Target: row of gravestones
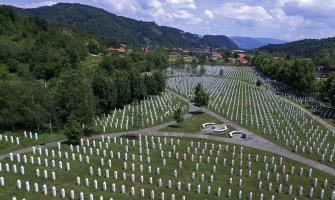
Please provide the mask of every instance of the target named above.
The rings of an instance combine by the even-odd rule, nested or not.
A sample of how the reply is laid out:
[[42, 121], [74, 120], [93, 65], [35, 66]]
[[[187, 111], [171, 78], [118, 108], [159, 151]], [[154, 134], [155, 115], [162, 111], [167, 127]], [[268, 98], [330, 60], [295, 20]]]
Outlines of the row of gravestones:
[[[298, 110], [287, 104], [289, 110], [290, 108], [292, 112], [288, 112], [282, 113], [284, 117], [286, 115], [291, 116], [289, 119], [296, 117], [297, 115], [301, 115], [302, 112]], [[270, 110], [274, 108], [269, 108], [267, 109], [259, 112], [255, 112], [256, 116], [256, 124], [259, 129], [259, 125], [258, 118], [267, 121], [269, 121], [267, 118], [271, 118], [270, 121], [274, 121], [276, 120], [272, 119], [272, 115], [265, 115], [265, 117], [259, 116], [261, 117], [257, 117], [257, 113], [266, 113], [266, 110]], [[327, 151], [332, 153], [331, 154], [327, 156], [325, 153], [321, 154], [320, 159], [322, 161], [327, 161], [331, 162], [333, 161], [334, 151]], [[269, 127], [268, 125], [267, 130], [264, 128], [265, 132], [270, 132], [271, 135], [271, 133], [274, 129], [274, 127]], [[252, 96], [257, 97], [263, 94], [265, 94], [258, 91], [251, 91], [254, 93], [260, 93]], [[322, 139], [318, 141], [326, 141], [327, 134], [322, 134], [321, 132], [322, 136]], [[273, 102], [271, 101], [260, 101], [256, 99], [255, 101], [260, 102]], [[297, 147], [295, 145], [293, 148], [294, 151], [298, 151]], [[283, 104], [283, 102], [279, 101], [277, 101], [279, 105]], [[243, 118], [241, 114], [241, 124], [243, 124]], [[239, 95], [232, 95], [230, 96], [235, 98]], [[272, 99], [276, 100], [277, 99], [273, 94]], [[303, 151], [304, 147], [300, 147], [301, 151]], [[223, 87], [216, 87], [219, 88], [228, 88], [225, 86]], [[229, 115], [228, 110], [226, 115], [230, 116]], [[217, 102], [222, 102], [224, 101], [220, 100]], [[265, 107], [267, 107], [267, 103], [265, 103]], [[293, 129], [293, 125], [290, 125], [290, 122], [289, 124]], [[216, 108], [216, 110], [221, 110], [218, 108]], [[233, 111], [229, 113], [236, 113]], [[335, 133], [333, 133], [333, 139], [335, 134]], [[277, 139], [279, 139], [278, 134], [277, 135]], [[265, 109], [262, 105], [261, 108]], [[230, 89], [236, 88], [232, 86], [232, 88]], [[259, 105], [255, 107], [261, 107]], [[231, 107], [235, 108], [235, 105]], [[246, 124], [248, 123], [246, 118]], [[299, 123], [299, 120], [295, 122]], [[284, 120], [287, 121], [291, 121], [289, 120]], [[237, 101], [233, 101], [231, 102], [235, 102]], [[276, 131], [278, 131], [277, 128]], [[324, 158], [327, 157], [327, 159]], [[252, 122], [252, 117], [251, 120]]]

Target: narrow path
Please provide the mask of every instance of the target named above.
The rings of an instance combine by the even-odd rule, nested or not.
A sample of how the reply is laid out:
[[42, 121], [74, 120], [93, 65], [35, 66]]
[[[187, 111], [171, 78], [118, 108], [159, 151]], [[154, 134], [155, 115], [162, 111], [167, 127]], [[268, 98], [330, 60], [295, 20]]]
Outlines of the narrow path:
[[330, 124], [318, 116], [315, 115], [308, 110], [294, 102], [283, 97], [279, 97], [282, 99], [296, 107], [300, 109], [308, 115], [314, 119], [327, 128], [332, 131], [335, 132], [335, 127]]
[[[332, 175], [335, 176], [335, 169], [332, 168], [315, 161], [306, 158], [292, 152], [284, 148], [265, 139], [251, 131], [248, 130], [235, 123], [230, 121], [223, 117], [205, 108], [201, 108], [203, 112], [213, 117], [238, 130], [240, 130], [247, 134], [247, 139], [242, 139], [238, 137], [230, 138], [226, 138], [218, 136], [210, 135], [205, 135], [201, 133], [193, 133], [171, 132], [162, 132], [159, 130], [167, 126], [175, 124], [175, 122], [170, 122], [155, 126], [139, 130], [124, 132], [116, 133], [102, 134], [106, 137], [109, 136], [113, 137], [117, 137], [129, 135], [150, 135], [154, 136], [175, 137], [184, 137], [204, 139], [214, 140], [217, 141], [246, 146], [274, 153], [297, 161]], [[168, 89], [167, 88], [167, 92], [168, 92], [174, 95], [189, 104], [189, 112], [196, 111], [200, 109], [195, 106], [186, 98]], [[32, 147], [29, 147], [12, 152], [14, 155], [19, 153], [20, 154], [28, 153], [32, 151]], [[63, 141], [57, 141], [52, 144], [49, 143], [39, 147], [44, 148], [58, 145], [56, 144]], [[102, 135], [92, 135], [86, 139], [101, 139]], [[0, 161], [8, 157], [8, 153], [4, 155], [0, 155]]]

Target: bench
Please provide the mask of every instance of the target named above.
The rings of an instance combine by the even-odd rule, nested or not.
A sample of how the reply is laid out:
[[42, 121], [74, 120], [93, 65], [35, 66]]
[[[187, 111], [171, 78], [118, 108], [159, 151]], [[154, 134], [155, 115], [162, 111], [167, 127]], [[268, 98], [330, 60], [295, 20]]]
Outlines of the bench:
[[203, 129], [210, 125], [215, 125], [215, 123], [207, 122], [209, 123], [206, 123], [202, 124], [202, 129]]

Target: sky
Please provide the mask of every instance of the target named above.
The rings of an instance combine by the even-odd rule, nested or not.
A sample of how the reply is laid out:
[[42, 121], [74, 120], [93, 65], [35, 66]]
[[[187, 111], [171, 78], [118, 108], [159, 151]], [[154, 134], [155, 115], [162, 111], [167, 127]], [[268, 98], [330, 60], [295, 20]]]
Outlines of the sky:
[[181, 29], [185, 31], [202, 35], [208, 34], [234, 36], [263, 37], [268, 37], [292, 41], [307, 38], [323, 38], [335, 36], [335, 0], [58, 0], [0, 0], [0, 4], [8, 4], [25, 8], [33, 8], [43, 6], [49, 6], [60, 2], [67, 3], [80, 3], [102, 8], [112, 13], [131, 18], [146, 21], [153, 21], [160, 25], [170, 26]]

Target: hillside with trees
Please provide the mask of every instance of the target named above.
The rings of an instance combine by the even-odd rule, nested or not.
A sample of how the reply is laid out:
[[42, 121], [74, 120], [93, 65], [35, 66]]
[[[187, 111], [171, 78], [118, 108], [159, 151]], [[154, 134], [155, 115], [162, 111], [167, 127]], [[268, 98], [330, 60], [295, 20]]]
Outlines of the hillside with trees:
[[259, 48], [260, 51], [266, 52], [277, 55], [289, 55], [295, 57], [300, 57], [298, 56], [304, 57], [311, 58], [315, 65], [322, 66], [327, 66], [327, 67], [331, 66], [335, 67], [335, 53], [334, 49], [335, 43], [335, 37], [330, 38], [320, 39], [308, 39], [287, 43], [285, 44], [269, 45]]
[[225, 36], [218, 36], [217, 40], [213, 40], [212, 36], [201, 38], [198, 35], [182, 31], [178, 29], [165, 26], [160, 26], [153, 22], [146, 22], [115, 15], [104, 10], [86, 5], [78, 4], [61, 3], [51, 6], [43, 7], [32, 9], [19, 9], [22, 12], [38, 15], [52, 22], [63, 23], [70, 24], [81, 28], [90, 33], [109, 41], [118, 41], [124, 44], [137, 46], [166, 47], [185, 47], [189, 48], [196, 47], [224, 47], [232, 49], [238, 48], [235, 43]]
[[[85, 129], [87, 133], [92, 133], [92, 117], [111, 112], [114, 108], [120, 108], [129, 103], [140, 100], [147, 96], [160, 94], [165, 89], [165, 78], [161, 72], [155, 70], [165, 68], [168, 62], [167, 52], [156, 50], [146, 54], [141, 51], [136, 51], [132, 54], [121, 57], [115, 54], [106, 55], [98, 65], [93, 67], [86, 67], [81, 63], [89, 56], [88, 52], [92, 50], [90, 43], [97, 43], [97, 46], [101, 46], [98, 39], [84, 32], [65, 25], [56, 25], [35, 16], [27, 16], [17, 13], [12, 7], [0, 6], [0, 111], [0, 127], [4, 130], [34, 129], [39, 130], [47, 128], [50, 119], [55, 129], [63, 129], [66, 124], [76, 127], [78, 124]], [[101, 53], [99, 49], [93, 48], [97, 53]], [[155, 71], [146, 75], [145, 71]]]

